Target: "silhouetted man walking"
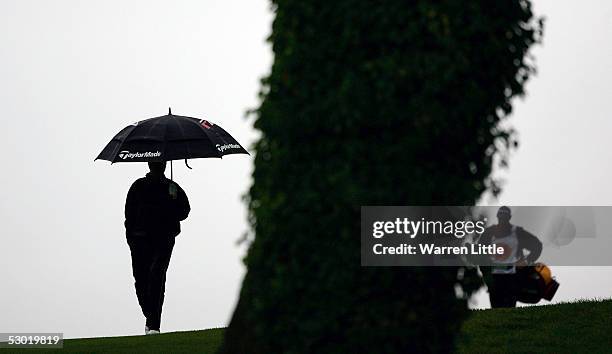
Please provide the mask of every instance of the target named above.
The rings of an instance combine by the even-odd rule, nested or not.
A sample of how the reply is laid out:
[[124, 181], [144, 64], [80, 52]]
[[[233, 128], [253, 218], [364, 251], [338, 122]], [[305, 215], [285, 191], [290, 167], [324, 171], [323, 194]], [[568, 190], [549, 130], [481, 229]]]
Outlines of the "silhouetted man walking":
[[[492, 308], [505, 307], [516, 307], [519, 283], [517, 276], [517, 266], [526, 266], [535, 262], [539, 257], [542, 251], [542, 244], [537, 237], [520, 227], [510, 223], [511, 211], [507, 206], [502, 206], [497, 211], [498, 224], [488, 227], [480, 238], [479, 243], [487, 245], [492, 244], [503, 248], [504, 253], [493, 258], [491, 267], [481, 267], [487, 283]], [[526, 256], [525, 251], [529, 252]]]
[[156, 334], [160, 332], [161, 315], [165, 289], [166, 273], [169, 263], [176, 236], [180, 233], [180, 222], [188, 217], [190, 207], [186, 194], [178, 184], [166, 178], [164, 174], [167, 162], [148, 162], [150, 172], [133, 183], [128, 193], [125, 208], [125, 217], [126, 237], [131, 253], [133, 274], [138, 301], [146, 319], [145, 334]]

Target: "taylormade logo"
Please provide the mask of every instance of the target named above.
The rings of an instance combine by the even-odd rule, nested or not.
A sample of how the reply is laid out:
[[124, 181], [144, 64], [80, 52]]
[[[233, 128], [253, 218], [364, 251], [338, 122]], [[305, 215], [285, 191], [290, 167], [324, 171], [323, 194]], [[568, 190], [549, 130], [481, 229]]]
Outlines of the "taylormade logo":
[[118, 155], [121, 159], [126, 160], [126, 159], [141, 158], [160, 157], [162, 153], [158, 151], [154, 152], [133, 152], [133, 153], [129, 151], [121, 151]]
[[225, 145], [216, 144], [217, 149], [221, 152], [224, 152], [225, 150], [232, 149], [239, 149], [241, 148], [240, 145], [236, 144], [223, 144]]

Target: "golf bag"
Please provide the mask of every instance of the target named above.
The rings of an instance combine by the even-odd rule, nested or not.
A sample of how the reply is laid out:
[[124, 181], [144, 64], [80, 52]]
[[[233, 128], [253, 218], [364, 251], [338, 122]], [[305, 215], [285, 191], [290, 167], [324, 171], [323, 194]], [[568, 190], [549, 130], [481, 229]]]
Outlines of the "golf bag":
[[552, 276], [550, 268], [542, 263], [536, 263], [535, 265], [522, 267], [517, 268], [517, 300], [524, 303], [534, 304], [539, 302], [542, 298], [549, 301], [553, 298], [560, 285]]

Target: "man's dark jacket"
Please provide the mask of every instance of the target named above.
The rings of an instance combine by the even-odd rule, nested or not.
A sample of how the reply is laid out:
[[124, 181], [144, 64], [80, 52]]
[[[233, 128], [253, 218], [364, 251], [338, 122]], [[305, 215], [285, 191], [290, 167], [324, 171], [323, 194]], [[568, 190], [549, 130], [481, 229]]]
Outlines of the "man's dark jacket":
[[[516, 226], [515, 232], [518, 240], [518, 244], [517, 257], [520, 259], [525, 258], [529, 263], [533, 263], [540, 257], [542, 250], [542, 244], [537, 237], [522, 228], [523, 227]], [[493, 225], [486, 229], [478, 241], [478, 243], [485, 245], [491, 244], [494, 236], [498, 239], [502, 239], [505, 237], [509, 237], [514, 225], [510, 225], [509, 227], [505, 228], [500, 225]], [[524, 257], [524, 250], [529, 250], [530, 254]]]
[[[516, 233], [518, 244], [517, 257], [520, 259], [524, 259], [530, 264], [534, 263], [539, 257], [542, 251], [542, 243], [537, 237], [523, 229], [522, 227], [517, 226], [515, 231]], [[494, 225], [487, 228], [477, 242], [484, 245], [491, 245], [494, 237], [502, 239], [510, 235], [512, 226], [505, 228], [499, 225]], [[488, 286], [492, 286], [492, 268], [489, 257], [481, 256], [480, 265], [480, 269], [483, 275], [483, 279]], [[530, 253], [525, 257], [524, 250], [529, 250]], [[488, 267], [484, 265], [488, 263]], [[505, 277], [507, 275], [501, 275]]]
[[[127, 237], [152, 236], [169, 236], [176, 237], [180, 232], [180, 221], [186, 219], [190, 211], [190, 206], [186, 195], [182, 188], [175, 182], [171, 181], [164, 176], [156, 177], [149, 173], [147, 173], [146, 177], [140, 178], [133, 183], [128, 193], [125, 206], [125, 224]], [[176, 186], [176, 196], [174, 199], [169, 191], [171, 182]]]

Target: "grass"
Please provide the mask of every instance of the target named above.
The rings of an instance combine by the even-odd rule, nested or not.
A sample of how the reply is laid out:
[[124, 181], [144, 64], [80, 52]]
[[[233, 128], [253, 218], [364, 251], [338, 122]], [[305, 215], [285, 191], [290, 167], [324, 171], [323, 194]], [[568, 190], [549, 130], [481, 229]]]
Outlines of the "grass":
[[458, 349], [458, 353], [606, 353], [612, 351], [612, 337], [609, 331], [609, 325], [612, 321], [612, 300], [599, 301], [595, 300], [542, 306], [510, 309], [478, 310], [464, 323]]
[[133, 336], [98, 338], [70, 339], [64, 340], [63, 349], [46, 349], [36, 348], [16, 350], [0, 349], [0, 354], [29, 352], [36, 353], [92, 353], [128, 353], [132, 354], [137, 353], [157, 354], [194, 353], [214, 353], [221, 343], [224, 329], [219, 328], [198, 331], [176, 332], [167, 333], [149, 336]]
[[[612, 336], [608, 333], [609, 324], [612, 320], [612, 300], [594, 300], [543, 306], [511, 309], [477, 310], [464, 324], [458, 347], [459, 353], [591, 353], [602, 353], [612, 351]], [[24, 349], [17, 351], [11, 351], [7, 349], [0, 349], [0, 354], [13, 352], [58, 353], [207, 353], [214, 353], [222, 341], [223, 328], [198, 331], [166, 333], [154, 336], [140, 336], [76, 339], [65, 340], [63, 350]]]

